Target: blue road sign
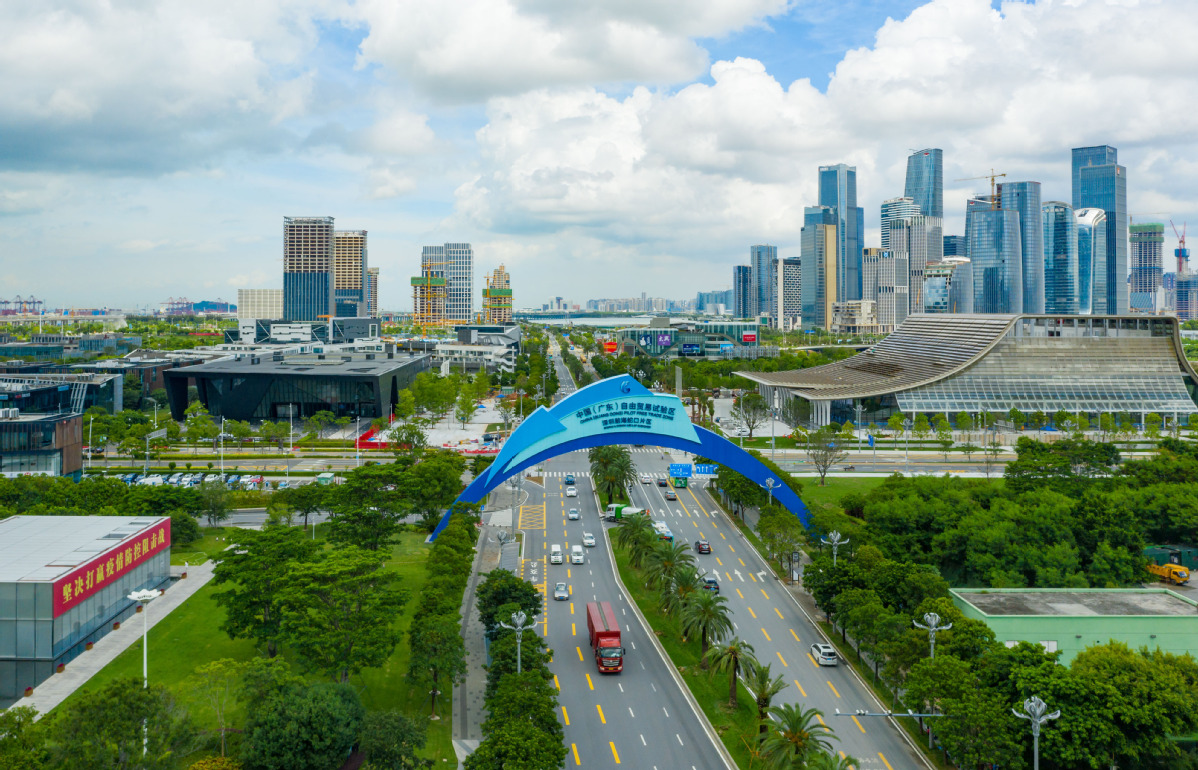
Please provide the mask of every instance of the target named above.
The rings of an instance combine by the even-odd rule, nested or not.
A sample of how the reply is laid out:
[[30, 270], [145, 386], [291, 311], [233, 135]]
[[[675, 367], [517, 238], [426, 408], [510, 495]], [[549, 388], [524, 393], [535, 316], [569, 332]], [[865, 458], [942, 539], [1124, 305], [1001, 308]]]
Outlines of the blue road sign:
[[688, 463], [671, 463], [669, 466], [669, 476], [676, 478], [688, 478], [692, 476], [692, 466]]
[[699, 475], [717, 475], [717, 464], [694, 464], [694, 472]]
[[874, 437], [871, 433], [868, 437], [868, 441], [869, 445], [870, 448], [874, 448], [875, 444], [875, 439]]

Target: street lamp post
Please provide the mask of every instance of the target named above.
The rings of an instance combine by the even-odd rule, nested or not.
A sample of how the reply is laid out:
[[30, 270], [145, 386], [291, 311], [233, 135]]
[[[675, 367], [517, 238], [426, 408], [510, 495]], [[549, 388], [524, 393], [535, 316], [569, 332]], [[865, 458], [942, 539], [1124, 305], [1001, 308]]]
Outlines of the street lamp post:
[[360, 467], [360, 415], [357, 415], [355, 422], [355, 455], [356, 467]]
[[905, 439], [905, 456], [904, 460], [908, 474], [909, 476], [909, 443], [910, 431], [913, 424], [911, 418], [904, 418], [903, 423]]
[[[924, 625], [917, 621], [913, 621], [914, 625], [919, 628], [926, 629], [929, 635], [930, 649], [930, 658], [934, 659], [935, 643], [935, 636], [938, 631], [945, 631], [952, 628], [952, 623], [942, 626], [940, 625], [941, 619], [937, 613], [932, 612], [924, 614]], [[928, 748], [932, 749], [933, 738], [931, 726], [929, 722], [928, 729]], [[935, 707], [933, 703], [933, 715], [935, 712]]]
[[772, 477], [766, 479], [765, 485], [767, 489], [769, 500], [768, 505], [772, 506], [772, 495], [773, 489], [777, 486], [778, 482]]
[[88, 464], [87, 466], [90, 473], [93, 464], [94, 450], [94, 446], [92, 443], [92, 428], [94, 420], [94, 417], [89, 417], [88, 451], [89, 449]]
[[1038, 743], [1042, 725], [1046, 722], [1059, 718], [1061, 713], [1059, 709], [1051, 713], [1046, 713], [1048, 707], [1038, 696], [1033, 696], [1029, 699], [1024, 701], [1023, 705], [1024, 713], [1012, 709], [1012, 713], [1019, 718], [1028, 720], [1031, 725], [1034, 743], [1034, 770], [1039, 770], [1039, 764]]
[[512, 493], [512, 514], [511, 521], [512, 539], [514, 539], [517, 525], [517, 513], [518, 505], [517, 505], [519, 493], [522, 487], [522, 478], [519, 474], [509, 479], [508, 483]]
[[224, 445], [225, 423], [225, 419], [222, 415], [219, 440], [220, 452], [220, 463], [221, 473], [223, 478], [225, 468], [224, 463]]
[[839, 531], [834, 530], [829, 533], [828, 538], [820, 538], [823, 543], [832, 547], [835, 567], [837, 563], [838, 548], [842, 545], [846, 545], [851, 541], [847, 538], [843, 538]]
[[520, 419], [522, 422], [523, 414], [522, 410], [523, 404], [523, 397], [526, 392], [518, 388], [515, 392], [517, 396], [518, 400], [518, 404], [519, 414]]
[[860, 452], [862, 448], [861, 443], [862, 438], [861, 433], [861, 417], [864, 407], [858, 402], [854, 407], [856, 415], [856, 424], [855, 426], [857, 431], [858, 445], [858, 451]]
[[[127, 596], [129, 600], [137, 602], [141, 605], [143, 617], [143, 689], [148, 689], [148, 617], [147, 604], [159, 595], [154, 590], [143, 589], [132, 593]], [[143, 757], [148, 752], [148, 723], [143, 717]]]
[[523, 631], [528, 627], [524, 625], [528, 619], [526, 615], [523, 611], [519, 611], [512, 614], [511, 618], [514, 625], [509, 625], [501, 621], [498, 623], [502, 627], [516, 632], [517, 658], [517, 674], [522, 673], [521, 646]]

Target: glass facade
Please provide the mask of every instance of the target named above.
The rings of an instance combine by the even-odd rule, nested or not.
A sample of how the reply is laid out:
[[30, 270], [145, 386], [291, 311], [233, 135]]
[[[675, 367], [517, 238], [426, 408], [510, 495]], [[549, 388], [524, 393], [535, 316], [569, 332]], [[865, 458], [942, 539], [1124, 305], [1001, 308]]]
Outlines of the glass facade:
[[935, 147], [917, 151], [908, 157], [904, 195], [914, 201], [923, 215], [943, 218], [943, 151]]
[[1023, 296], [1022, 245], [1020, 234], [1020, 217], [1017, 211], [1006, 209], [978, 208], [967, 212], [969, 238], [968, 249], [973, 269], [973, 313], [1021, 313]]
[[1117, 149], [1109, 146], [1104, 146], [1072, 148], [1072, 195], [1071, 204], [1076, 209], [1085, 207], [1090, 204], [1083, 203], [1081, 188], [1080, 172], [1082, 168], [1092, 166], [1101, 166], [1117, 164]]
[[1045, 312], [1053, 314], [1078, 314], [1080, 308], [1078, 241], [1076, 219], [1072, 207], [1065, 203], [1057, 201], [1050, 201], [1042, 205], [1043, 242], [1044, 246]]
[[1045, 307], [1044, 264], [1044, 249], [1041, 223], [1042, 207], [1040, 182], [1022, 182], [1000, 183], [998, 189], [1001, 209], [1018, 212], [1020, 223], [1023, 304], [1022, 313], [1043, 313]]
[[1162, 286], [1164, 226], [1160, 223], [1145, 223], [1130, 226], [1130, 292], [1154, 292]]
[[964, 236], [956, 235], [943, 235], [943, 256], [956, 256], [963, 257], [967, 256]]
[[919, 214], [921, 209], [912, 197], [900, 197], [887, 200], [881, 204], [880, 227], [881, 248], [886, 249], [890, 247], [890, 222]]
[[289, 272], [284, 274], [284, 319], [288, 321], [316, 322], [336, 311], [330, 302], [332, 290], [333, 276], [331, 272]]
[[734, 276], [732, 294], [732, 315], [737, 318], [746, 318], [750, 316], [752, 290], [751, 267], [747, 265], [735, 265], [734, 270]]
[[755, 245], [750, 248], [750, 262], [752, 293], [750, 299], [750, 316], [757, 318], [764, 316], [773, 317], [775, 313], [774, 302], [774, 287], [777, 256], [777, 247], [770, 245]]
[[833, 300], [838, 302], [861, 299], [862, 283], [861, 269], [864, 239], [864, 212], [857, 204], [856, 168], [845, 164], [819, 167], [819, 205], [831, 208], [835, 212], [837, 229], [836, 254], [836, 284], [837, 293]]
[[1079, 292], [1079, 314], [1107, 314], [1105, 299], [1106, 277], [1106, 213], [1100, 209], [1089, 208], [1076, 211], [1077, 228]]
[[930, 265], [926, 268], [924, 278], [923, 313], [972, 313], [973, 285], [972, 264], [969, 260], [961, 258], [945, 258], [944, 262]]
[[1126, 314], [1129, 309], [1127, 242], [1128, 238], [1127, 181], [1125, 168], [1116, 164], [1087, 166], [1079, 168], [1079, 198], [1081, 207], [1102, 209], [1106, 215], [1106, 284], [1103, 298], [1095, 296], [1094, 305], [1096, 309], [1102, 299], [1107, 314]]
[[801, 237], [802, 244], [800, 293], [801, 297], [801, 323], [806, 328], [828, 328], [831, 322], [831, 306], [835, 301], [837, 294], [836, 244], [836, 214], [834, 209], [824, 206], [804, 208], [804, 225]]
[[941, 218], [920, 215], [890, 221], [890, 249], [897, 259], [905, 260], [909, 273], [905, 283], [909, 288], [909, 313], [921, 312], [924, 305], [923, 293], [925, 269], [928, 264], [942, 262], [943, 234]]

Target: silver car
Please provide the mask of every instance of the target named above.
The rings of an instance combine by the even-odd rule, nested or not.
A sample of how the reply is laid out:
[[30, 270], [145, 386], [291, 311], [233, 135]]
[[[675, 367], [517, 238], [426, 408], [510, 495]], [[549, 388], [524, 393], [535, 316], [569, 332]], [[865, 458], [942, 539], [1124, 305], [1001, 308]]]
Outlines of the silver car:
[[838, 666], [838, 656], [834, 647], [830, 644], [818, 643], [810, 645], [810, 653], [813, 659], [821, 666]]
[[555, 585], [553, 597], [556, 600], [570, 600], [570, 593], [567, 584], [564, 582], [557, 582]]
[[582, 536], [582, 542], [584, 546], [589, 547], [593, 547], [596, 545], [596, 541], [594, 535], [585, 531]]
[[580, 518], [579, 510], [576, 508], [571, 508], [568, 512], [568, 520], [579, 520]]
[[571, 486], [566, 488], [566, 497], [577, 497], [577, 491], [575, 487]]

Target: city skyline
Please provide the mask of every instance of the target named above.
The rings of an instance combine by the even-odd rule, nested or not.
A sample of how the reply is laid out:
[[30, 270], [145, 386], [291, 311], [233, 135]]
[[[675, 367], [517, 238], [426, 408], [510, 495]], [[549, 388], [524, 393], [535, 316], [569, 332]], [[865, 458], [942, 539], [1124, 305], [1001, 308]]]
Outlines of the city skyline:
[[[1127, 209], [1139, 221], [1198, 221], [1198, 198], [1186, 183], [1194, 171], [1195, 140], [1154, 115], [1182, 114], [1195, 85], [1182, 55], [1161, 66], [1157, 51], [1185, 52], [1198, 24], [1192, 6], [1178, 1], [1115, 7], [1097, 3], [865, 2], [790, 4], [780, 0], [636, 8], [528, 9], [493, 0], [467, 24], [434, 3], [412, 24], [387, 5], [267, 6], [253, 14], [196, 8], [149, 18], [116, 6], [84, 15], [0, 11], [19, 55], [0, 61], [7, 97], [0, 111], [0, 236], [9, 254], [38, 256], [4, 261], [4, 295], [35, 295], [55, 306], [153, 306], [173, 296], [234, 299], [238, 290], [279, 288], [277, 218], [287, 212], [328, 211], [370, 233], [370, 267], [379, 267], [379, 308], [406, 311], [423, 244], [468, 241], [475, 250], [474, 285], [502, 262], [527, 306], [558, 296], [622, 296], [631, 275], [637, 290], [667, 284], [673, 297], [731, 288], [729, 269], [752, 243], [776, 244], [780, 259], [799, 255], [804, 207], [818, 202], [818, 167], [842, 163], [857, 168], [857, 205], [864, 209], [863, 249], [880, 244], [879, 205], [906, 192], [908, 156], [919, 147], [943, 148], [944, 233], [962, 235], [966, 199], [986, 191], [984, 181], [959, 182], [994, 168], [1008, 179], [1041, 181], [1044, 200], [1072, 201], [1075, 174], [1067, 159], [1070, 148], [1116, 146], [1129, 177]], [[572, 44], [598, 25], [612, 33], [591, 50]], [[498, 26], [503, 31], [485, 56], [466, 55]], [[1090, 50], [1113, 50], [1103, 69], [1094, 69]], [[1177, 246], [1166, 226], [1164, 254]]]

